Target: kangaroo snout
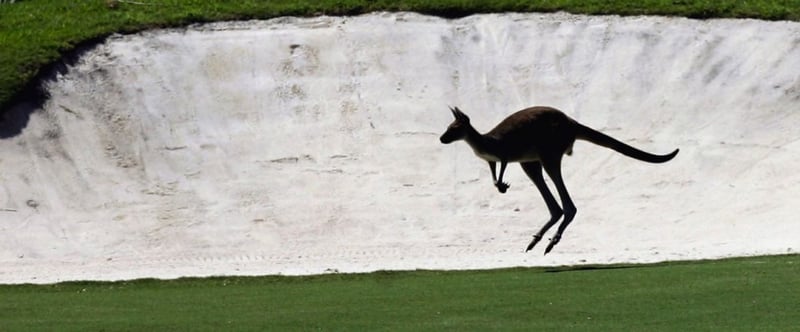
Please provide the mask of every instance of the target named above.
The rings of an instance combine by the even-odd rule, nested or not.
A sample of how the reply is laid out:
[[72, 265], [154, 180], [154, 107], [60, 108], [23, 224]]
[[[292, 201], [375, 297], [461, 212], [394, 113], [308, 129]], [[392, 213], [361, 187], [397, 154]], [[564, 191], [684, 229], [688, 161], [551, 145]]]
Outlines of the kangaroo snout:
[[452, 139], [448, 139], [445, 134], [440, 137], [440, 142], [444, 144], [448, 144], [453, 142], [453, 140]]

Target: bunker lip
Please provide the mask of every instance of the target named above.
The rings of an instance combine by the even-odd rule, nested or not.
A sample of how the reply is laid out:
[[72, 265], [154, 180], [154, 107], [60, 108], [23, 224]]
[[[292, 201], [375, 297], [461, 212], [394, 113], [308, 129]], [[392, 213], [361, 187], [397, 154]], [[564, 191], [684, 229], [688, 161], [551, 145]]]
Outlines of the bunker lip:
[[[18, 111], [0, 142], [0, 283], [47, 283], [72, 280], [107, 280], [222, 275], [307, 274], [385, 270], [458, 269], [665, 261], [792, 253], [800, 246], [792, 198], [800, 195], [800, 135], [793, 126], [799, 119], [800, 24], [749, 20], [693, 20], [678, 18], [594, 16], [559, 14], [490, 14], [451, 20], [408, 13], [377, 13], [355, 17], [282, 18], [268, 21], [229, 22], [111, 37], [84, 52], [45, 84], [48, 99]], [[643, 150], [665, 153], [679, 146], [681, 153], [671, 162], [654, 167], [580, 141], [563, 163], [563, 176], [579, 212], [559, 245], [546, 257], [541, 250], [523, 251], [550, 214], [532, 183], [516, 165], [509, 165], [503, 180], [512, 185], [504, 195], [496, 193], [488, 168], [464, 144], [444, 145], [438, 140], [452, 119], [448, 104], [460, 107], [482, 133], [513, 112], [532, 105], [554, 106], [580, 122]]]
[[49, 97], [46, 86], [56, 81], [60, 75], [66, 74], [69, 68], [74, 66], [82, 57], [85, 53], [89, 52], [106, 40], [108, 36], [89, 39], [78, 44], [71, 50], [62, 54], [59, 59], [40, 68], [37, 74], [24, 85], [9, 99], [0, 105], [0, 139], [7, 139], [21, 134], [27, 124], [31, 113], [43, 108]]

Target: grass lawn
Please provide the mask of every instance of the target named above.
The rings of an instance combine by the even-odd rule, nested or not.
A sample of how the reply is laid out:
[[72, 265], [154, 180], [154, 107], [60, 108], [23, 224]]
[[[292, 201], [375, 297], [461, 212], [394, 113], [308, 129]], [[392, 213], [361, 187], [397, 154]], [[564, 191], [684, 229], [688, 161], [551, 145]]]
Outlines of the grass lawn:
[[774, 20], [800, 20], [800, 0], [615, 0], [498, 0], [488, 1], [466, 0], [237, 0], [136, 0], [19, 0], [14, 3], [0, 2], [0, 115], [6, 110], [13, 100], [22, 97], [22, 92], [31, 91], [50, 71], [49, 66], [80, 45], [93, 43], [113, 33], [128, 33], [150, 28], [180, 26], [196, 22], [223, 20], [264, 19], [278, 16], [351, 15], [380, 10], [399, 11], [412, 11], [448, 17], [458, 17], [476, 13], [514, 11], [538, 11], [543, 12], [564, 11], [589, 14], [658, 15], [673, 15], [700, 18], [723, 17], [747, 17]]
[[[30, 285], [0, 286], [0, 331], [201, 330], [473, 330], [592, 329], [609, 331], [626, 330], [766, 330], [775, 331], [796, 330], [800, 319], [800, 255], [643, 265], [518, 269], [450, 272], [424, 271], [302, 277], [274, 277], [185, 279], [166, 281], [150, 280], [110, 283], [79, 282], [40, 286]], [[293, 0], [148, 0], [126, 1], [94, 0], [22, 0], [12, 4], [0, 2], [0, 116], [14, 98], [34, 85], [63, 54], [117, 32], [128, 33], [150, 28], [180, 26], [195, 22], [295, 16], [357, 14], [378, 10], [406, 10], [451, 17], [483, 12], [522, 11], [564, 11], [593, 14], [649, 14], [686, 16], [695, 18], [728, 17], [800, 20], [800, 0], [716, 0], [619, 0], [506, 0], [484, 1], [456, 0]]]
[[646, 265], [587, 266], [553, 268], [526, 268], [474, 271], [452, 271], [381, 272], [369, 274], [339, 274], [305, 277], [245, 277], [193, 278], [164, 281], [152, 280], [106, 283], [67, 283], [52, 285], [0, 286], [0, 331], [58, 330], [62, 331], [143, 330], [355, 330], [359, 331], [392, 330], [503, 330], [566, 329], [674, 331], [686, 330], [745, 331], [759, 330], [780, 331], [796, 330], [800, 319], [800, 255], [789, 255]]

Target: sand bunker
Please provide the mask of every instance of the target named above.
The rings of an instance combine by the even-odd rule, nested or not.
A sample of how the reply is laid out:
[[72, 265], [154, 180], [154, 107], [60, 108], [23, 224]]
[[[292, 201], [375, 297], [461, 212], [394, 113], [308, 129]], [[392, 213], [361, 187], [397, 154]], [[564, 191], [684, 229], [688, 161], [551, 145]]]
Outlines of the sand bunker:
[[[353, 17], [284, 18], [267, 21], [224, 23], [114, 37], [85, 54], [75, 66], [48, 86], [52, 98], [18, 124], [20, 133], [0, 140], [0, 283], [220, 275], [303, 274], [401, 269], [460, 269], [588, 263], [639, 262], [798, 252], [800, 227], [795, 215], [800, 183], [800, 27], [798, 23], [639, 17], [591, 17], [560, 14], [496, 14], [449, 20], [406, 13], [384, 13]], [[474, 156], [466, 144], [440, 145], [438, 136], [452, 120], [447, 105], [460, 106], [479, 130], [488, 130], [511, 112], [532, 105], [553, 105], [583, 123], [649, 152], [666, 153], [680, 147], [678, 158], [666, 164], [652, 166], [585, 142], [576, 143], [574, 156], [565, 158], [564, 175], [579, 211], [555, 252], [543, 257], [543, 246], [525, 254], [522, 250], [549, 215], [537, 191], [516, 164], [505, 175], [511, 187], [506, 195], [496, 193], [486, 164]]]

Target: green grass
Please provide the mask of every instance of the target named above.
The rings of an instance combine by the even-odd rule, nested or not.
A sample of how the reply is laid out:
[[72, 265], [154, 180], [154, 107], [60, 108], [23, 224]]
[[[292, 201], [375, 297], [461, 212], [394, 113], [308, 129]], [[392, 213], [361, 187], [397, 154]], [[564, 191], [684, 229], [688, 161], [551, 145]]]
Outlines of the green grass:
[[[113, 283], [70, 283], [41, 286], [0, 286], [0, 331], [187, 330], [481, 330], [584, 329], [607, 330], [793, 330], [800, 319], [798, 300], [800, 296], [800, 255], [699, 262], [689, 262], [640, 266], [582, 267], [555, 269], [516, 269], [456, 272], [408, 272], [298, 277], [219, 278], [164, 281], [148, 280]], [[589, 0], [498, 0], [492, 1], [448, 0], [325, 0], [273, 1], [138, 0], [139, 4], [121, 1], [114, 9], [106, 0], [26, 0], [11, 4], [0, 4], [0, 114], [17, 94], [33, 86], [49, 65], [82, 45], [99, 41], [111, 34], [219, 20], [262, 19], [280, 16], [351, 15], [380, 10], [407, 10], [454, 18], [475, 13], [513, 11], [564, 11], [587, 14], [672, 15], [699, 18], [724, 17], [746, 17], [773, 20], [800, 20], [800, 0], [719, 0], [633, 0], [611, 1]]]
[[194, 278], [165, 281], [149, 280], [109, 283], [69, 283], [40, 286], [0, 286], [0, 331], [57, 330], [61, 331], [130, 330], [254, 330], [355, 330], [359, 331], [398, 330], [591, 330], [618, 331], [622, 330], [673, 331], [685, 330], [750, 331], [757, 330], [780, 331], [796, 330], [800, 317], [800, 255], [790, 255], [648, 265], [593, 266], [554, 268], [524, 268], [480, 271], [441, 272], [432, 271], [343, 274], [303, 277]]
[[464, 0], [262, 0], [141, 0], [135, 1], [93, 0], [23, 0], [12, 4], [6, 3], [0, 4], [0, 113], [4, 112], [13, 100], [36, 85], [49, 71], [48, 66], [81, 45], [98, 41], [113, 33], [128, 33], [150, 28], [183, 26], [190, 23], [223, 20], [261, 19], [289, 15], [297, 16], [328, 15], [352, 15], [381, 10], [396, 11], [412, 11], [448, 17], [457, 17], [477, 13], [515, 11], [537, 11], [541, 12], [564, 11], [589, 14], [656, 15], [672, 15], [699, 18], [724, 17], [746, 17], [773, 20], [800, 20], [800, 0], [619, 0], [615, 1], [597, 0], [500, 0], [486, 1]]

